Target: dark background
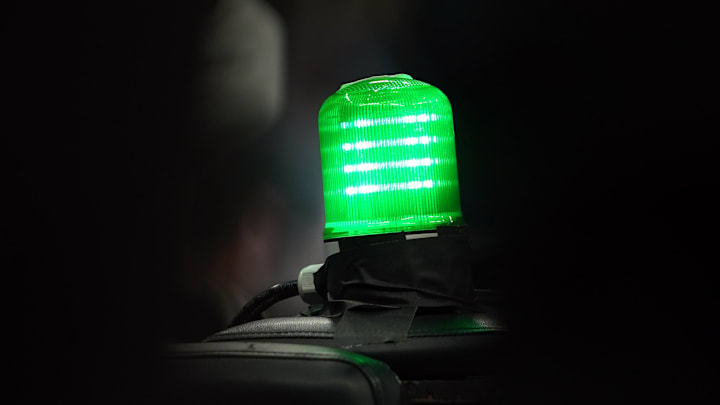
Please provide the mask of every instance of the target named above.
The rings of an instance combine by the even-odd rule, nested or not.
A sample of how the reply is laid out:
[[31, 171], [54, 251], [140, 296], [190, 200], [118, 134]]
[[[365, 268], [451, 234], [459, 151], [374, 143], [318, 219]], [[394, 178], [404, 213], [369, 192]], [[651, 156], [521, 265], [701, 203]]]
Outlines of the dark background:
[[24, 342], [20, 355], [25, 403], [40, 395], [86, 402], [111, 402], [142, 393], [148, 359], [155, 348], [172, 336], [173, 326], [207, 318], [202, 306], [184, 306], [172, 287], [187, 260], [187, 251], [206, 252], [232, 238], [223, 221], [236, 220], [240, 211], [261, 210], [273, 218], [265, 197], [250, 186], [270, 184], [282, 219], [272, 225], [289, 227], [277, 240], [274, 256], [296, 257], [288, 268], [321, 259], [322, 197], [316, 123], [318, 106], [342, 83], [375, 74], [404, 72], [441, 88], [453, 103], [463, 210], [476, 234], [490, 283], [505, 292], [513, 349], [501, 374], [508, 402], [636, 403], [670, 399], [680, 403], [707, 402], [717, 393], [717, 272], [718, 186], [715, 21], [710, 11], [687, 2], [665, 3], [580, 2], [268, 1], [284, 25], [286, 90], [281, 116], [258, 136], [207, 134], [198, 123], [192, 82], [202, 68], [195, 55], [213, 2], [102, 3], [11, 6], [2, 19], [6, 100], [2, 147], [10, 176], [4, 245], [11, 259], [3, 273], [19, 276], [23, 282], [3, 284], [15, 297], [8, 309], [23, 319], [11, 333]]

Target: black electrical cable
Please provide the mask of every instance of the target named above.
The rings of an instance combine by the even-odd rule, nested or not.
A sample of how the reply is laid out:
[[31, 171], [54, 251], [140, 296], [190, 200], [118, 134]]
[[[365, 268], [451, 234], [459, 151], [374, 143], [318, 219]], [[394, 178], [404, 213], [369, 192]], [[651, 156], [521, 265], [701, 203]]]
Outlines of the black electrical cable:
[[235, 317], [229, 326], [230, 327], [256, 320], [261, 319], [261, 313], [279, 301], [299, 295], [297, 279], [276, 284], [258, 294], [244, 305], [241, 311]]

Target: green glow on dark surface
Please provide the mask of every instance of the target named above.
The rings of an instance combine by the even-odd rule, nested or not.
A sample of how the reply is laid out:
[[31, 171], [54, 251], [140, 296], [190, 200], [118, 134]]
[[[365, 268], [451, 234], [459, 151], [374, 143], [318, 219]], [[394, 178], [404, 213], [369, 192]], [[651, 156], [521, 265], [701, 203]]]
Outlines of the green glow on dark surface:
[[326, 240], [346, 237], [388, 233], [433, 230], [439, 225], [461, 225], [463, 221], [460, 204], [452, 112], [449, 100], [438, 88], [405, 75], [371, 77], [344, 85], [326, 100], [320, 110], [318, 121], [321, 149], [326, 222], [324, 236]]

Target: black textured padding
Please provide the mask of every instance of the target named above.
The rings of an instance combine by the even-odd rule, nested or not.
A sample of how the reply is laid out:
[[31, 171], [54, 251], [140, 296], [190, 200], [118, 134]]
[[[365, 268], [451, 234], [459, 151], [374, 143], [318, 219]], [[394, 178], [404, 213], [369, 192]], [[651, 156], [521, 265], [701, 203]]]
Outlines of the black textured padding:
[[232, 341], [261, 342], [286, 342], [344, 348], [386, 362], [402, 379], [420, 379], [451, 378], [482, 375], [494, 367], [502, 356], [503, 326], [495, 316], [487, 313], [470, 313], [468, 314], [450, 314], [416, 315], [408, 333], [408, 338], [405, 342], [341, 346], [334, 338], [336, 323], [335, 319], [322, 317], [285, 317], [259, 320], [234, 327], [218, 333], [206, 340], [210, 342]]
[[396, 374], [383, 363], [352, 352], [332, 348], [290, 344], [251, 342], [214, 342], [173, 345], [165, 349], [159, 364], [157, 383], [153, 392], [153, 403], [172, 404], [334, 404], [375, 404], [391, 405], [407, 403], [406, 395]]

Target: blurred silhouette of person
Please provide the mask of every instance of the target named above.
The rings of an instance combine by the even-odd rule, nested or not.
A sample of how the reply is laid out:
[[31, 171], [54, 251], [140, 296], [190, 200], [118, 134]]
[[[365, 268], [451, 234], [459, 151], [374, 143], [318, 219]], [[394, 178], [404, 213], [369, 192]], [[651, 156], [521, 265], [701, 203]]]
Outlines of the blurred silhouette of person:
[[273, 248], [278, 242], [278, 234], [281, 223], [284, 197], [262, 172], [262, 161], [256, 158], [258, 141], [278, 119], [283, 107], [285, 78], [283, 25], [275, 11], [261, 0], [221, 0], [216, 2], [205, 20], [199, 36], [195, 78], [194, 119], [197, 133], [194, 142], [201, 153], [197, 172], [192, 173], [184, 190], [185, 206], [178, 219], [186, 223], [182, 245], [184, 259], [177, 279], [168, 281], [172, 284], [161, 333], [165, 341], [197, 341], [224, 328], [253, 294], [270, 285], [277, 255]]

